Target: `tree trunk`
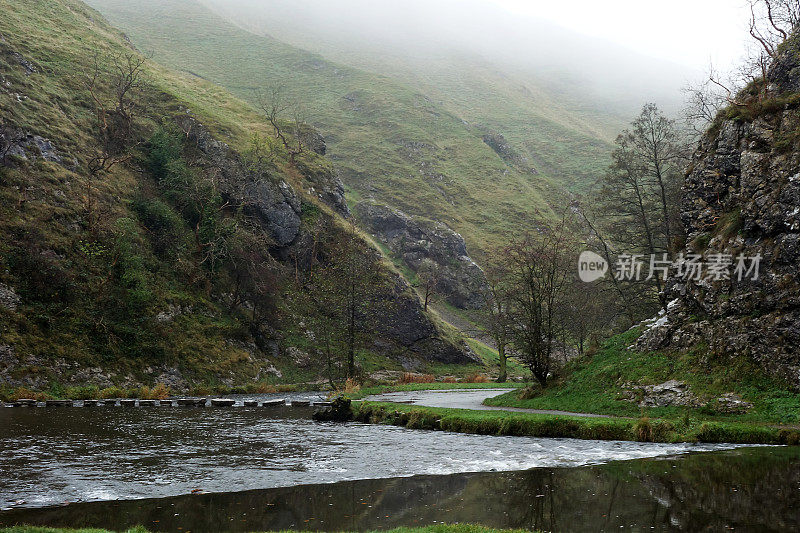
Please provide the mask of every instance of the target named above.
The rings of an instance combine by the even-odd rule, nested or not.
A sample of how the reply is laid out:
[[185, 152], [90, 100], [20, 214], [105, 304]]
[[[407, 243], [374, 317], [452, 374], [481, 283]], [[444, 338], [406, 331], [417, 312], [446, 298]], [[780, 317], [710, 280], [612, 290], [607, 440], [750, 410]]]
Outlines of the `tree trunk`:
[[498, 383], [503, 383], [507, 381], [507, 357], [505, 351], [505, 344], [498, 343], [499, 367], [499, 374], [497, 380]]

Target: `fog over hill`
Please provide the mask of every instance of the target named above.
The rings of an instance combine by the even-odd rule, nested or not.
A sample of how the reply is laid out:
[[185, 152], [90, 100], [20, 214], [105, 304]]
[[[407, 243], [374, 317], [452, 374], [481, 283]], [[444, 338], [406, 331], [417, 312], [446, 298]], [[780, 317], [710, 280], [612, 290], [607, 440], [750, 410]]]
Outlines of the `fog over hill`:
[[511, 78], [533, 90], [543, 90], [560, 105], [601, 118], [601, 124], [612, 129], [625, 122], [646, 102], [656, 102], [669, 113], [677, 113], [682, 99], [680, 88], [700, 74], [689, 67], [642, 55], [630, 49], [600, 38], [583, 35], [546, 20], [513, 13], [486, 0], [458, 0], [387, 2], [363, 0], [205, 0], [206, 4], [246, 29], [269, 34], [288, 43], [319, 53], [330, 59], [383, 74], [399, 77], [426, 90], [437, 89], [453, 69], [492, 66], [500, 78]]

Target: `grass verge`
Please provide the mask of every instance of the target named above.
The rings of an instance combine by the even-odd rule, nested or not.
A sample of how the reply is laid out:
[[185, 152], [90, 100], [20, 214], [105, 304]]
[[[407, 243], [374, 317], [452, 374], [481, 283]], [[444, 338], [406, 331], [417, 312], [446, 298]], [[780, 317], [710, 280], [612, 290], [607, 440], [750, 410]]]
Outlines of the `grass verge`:
[[800, 430], [740, 423], [706, 421], [690, 418], [675, 420], [639, 418], [635, 419], [614, 417], [596, 418], [497, 411], [478, 411], [465, 409], [433, 408], [378, 402], [361, 402], [354, 405], [354, 418], [360, 422], [392, 425], [415, 429], [439, 430], [487, 435], [518, 436], [659, 442], [749, 443], [756, 444], [800, 444]]
[[[626, 349], [636, 341], [640, 331], [632, 330], [608, 340], [595, 354], [574, 360], [545, 390], [533, 391], [534, 397], [523, 398], [515, 391], [485, 400], [485, 405], [593, 413], [630, 417], [645, 416], [662, 419], [698, 418], [709, 421], [754, 424], [800, 424], [800, 395], [790, 390], [788, 385], [766, 374], [747, 358], [725, 358], [713, 356], [702, 346], [686, 353], [652, 352], [636, 352]], [[631, 400], [632, 385], [652, 385], [662, 383], [668, 380], [678, 380], [686, 383], [688, 391], [695, 399], [696, 406], [640, 407], [637, 396]], [[726, 393], [733, 393], [753, 405], [745, 412], [727, 412], [716, 399]]]

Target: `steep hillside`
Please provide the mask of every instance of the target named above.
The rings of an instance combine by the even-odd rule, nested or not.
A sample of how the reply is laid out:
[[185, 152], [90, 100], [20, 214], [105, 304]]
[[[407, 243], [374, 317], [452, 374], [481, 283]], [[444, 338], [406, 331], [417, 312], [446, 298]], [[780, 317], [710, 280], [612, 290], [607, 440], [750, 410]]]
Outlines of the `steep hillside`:
[[669, 346], [679, 348], [704, 345], [717, 357], [746, 356], [764, 369], [800, 388], [800, 245], [800, 85], [797, 74], [800, 67], [800, 37], [796, 34], [781, 45], [780, 54], [768, 71], [766, 83], [754, 82], [738, 95], [736, 103], [721, 112], [702, 140], [689, 168], [682, 207], [682, 218], [689, 238], [684, 255], [699, 254], [706, 264], [716, 262], [721, 268], [717, 272], [705, 270], [701, 278], [683, 275], [677, 268], [668, 280], [666, 290], [671, 302], [668, 313], [642, 338], [641, 345], [652, 348]]
[[[342, 186], [328, 160], [309, 149], [292, 161], [260, 116], [221, 88], [191, 76], [178, 75], [143, 57], [95, 11], [76, 0], [1, 1], [0, 31], [0, 389], [21, 385], [58, 392], [67, 384], [126, 387], [163, 382], [175, 389], [218, 384], [230, 386], [325, 379], [343, 363], [341, 301], [357, 301], [358, 336], [349, 346], [364, 371], [476, 362], [459, 338], [424, 313], [416, 296], [376, 249], [347, 223]], [[338, 293], [355, 275], [369, 291], [349, 299]]]
[[656, 102], [670, 114], [679, 111], [682, 99], [680, 88], [692, 74], [689, 69], [647, 57], [600, 40], [594, 40], [536, 18], [513, 15], [492, 2], [477, 0], [407, 0], [399, 10], [394, 5], [364, 0], [202, 0], [206, 4], [241, 27], [258, 34], [267, 35], [345, 65], [392, 78], [430, 97], [434, 103], [475, 126], [504, 135], [509, 145], [539, 171], [575, 192], [592, 183], [608, 158], [610, 142], [646, 102]]
[[542, 159], [523, 161], [507, 151], [493, 123], [475, 124], [403, 82], [330, 62], [319, 56], [284, 44], [268, 36], [261, 36], [239, 29], [193, 0], [144, 1], [133, 4], [119, 0], [95, 0], [91, 3], [122, 28], [140, 49], [153, 51], [157, 59], [169, 65], [220, 84], [252, 103], [258, 89], [278, 84], [307, 107], [309, 119], [324, 135], [332, 160], [355, 199], [373, 199], [413, 215], [426, 216], [445, 223], [464, 236], [471, 251], [478, 256], [497, 242], [508, 229], [529, 227], [531, 218], [551, 216], [548, 205], [559, 204], [564, 190], [547, 173], [558, 166], [570, 146], [575, 157], [583, 157], [581, 148], [588, 149], [585, 161], [589, 160], [600, 142], [551, 122], [536, 122], [530, 127], [535, 130], [542, 123], [542, 137], [560, 140], [538, 150]]

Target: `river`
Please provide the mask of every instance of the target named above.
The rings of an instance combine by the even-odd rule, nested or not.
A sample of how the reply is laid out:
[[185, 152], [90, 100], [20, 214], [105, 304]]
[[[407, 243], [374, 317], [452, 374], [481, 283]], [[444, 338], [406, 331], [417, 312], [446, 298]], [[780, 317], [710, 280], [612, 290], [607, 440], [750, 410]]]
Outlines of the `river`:
[[[574, 529], [597, 530], [599, 517], [618, 528], [621, 520], [642, 525], [686, 529], [686, 514], [711, 505], [711, 519], [724, 520], [728, 516], [716, 514], [708, 498], [724, 500], [755, 491], [748, 481], [759, 471], [755, 484], [784, 498], [770, 510], [784, 522], [798, 524], [800, 454], [789, 448], [738, 448], [722, 445], [668, 444], [486, 436], [413, 430], [381, 425], [320, 423], [310, 420], [310, 408], [119, 408], [13, 408], [0, 410], [0, 524], [24, 523], [121, 528], [139, 524], [158, 531], [239, 531], [281, 528], [335, 529], [367, 529], [450, 521], [467, 521], [507, 527], [571, 523]], [[763, 510], [757, 502], [741, 498], [735, 516], [756, 523]], [[678, 486], [682, 495], [696, 491], [697, 502], [674, 500]], [[587, 501], [583, 510], [569, 503], [576, 498]], [[749, 471], [740, 478], [731, 474], [744, 465]], [[615, 510], [616, 516], [597, 512], [606, 506]]]

